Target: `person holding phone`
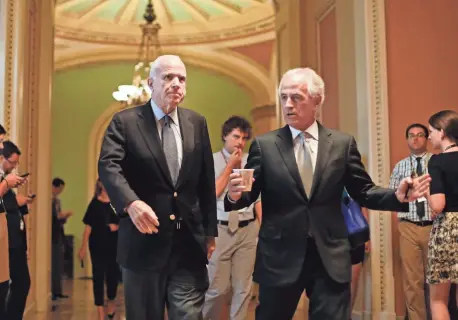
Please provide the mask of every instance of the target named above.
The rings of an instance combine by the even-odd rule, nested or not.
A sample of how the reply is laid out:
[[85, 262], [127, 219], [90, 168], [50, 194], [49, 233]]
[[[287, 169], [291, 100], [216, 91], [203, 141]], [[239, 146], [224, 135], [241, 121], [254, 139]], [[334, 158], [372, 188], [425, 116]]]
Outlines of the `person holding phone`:
[[52, 300], [54, 301], [58, 299], [68, 298], [69, 296], [63, 294], [62, 285], [62, 277], [64, 260], [65, 238], [63, 225], [72, 214], [72, 211], [63, 211], [62, 208], [59, 196], [63, 191], [65, 187], [65, 181], [57, 177], [52, 181], [52, 241], [51, 268], [51, 284]]
[[[11, 320], [22, 319], [30, 286], [30, 276], [28, 267], [27, 254], [26, 227], [24, 217], [28, 212], [27, 203], [30, 203], [30, 198], [18, 195], [12, 189], [26, 182], [27, 180], [12, 173], [18, 165], [21, 152], [17, 146], [11, 141], [4, 141], [3, 148], [0, 158], [0, 174], [4, 176], [9, 189], [2, 197], [2, 202], [1, 209], [7, 213], [6, 217], [8, 228], [8, 244], [10, 279], [11, 281], [9, 290], [9, 294], [6, 305], [6, 319]], [[9, 179], [17, 181], [10, 183]]]
[[98, 178], [96, 185], [94, 196], [88, 207], [83, 220], [85, 227], [82, 239], [82, 244], [79, 253], [79, 258], [83, 261], [85, 257], [88, 244], [92, 263], [93, 279], [93, 292], [99, 319], [101, 320], [105, 319], [104, 300], [104, 283], [106, 283], [108, 302], [107, 314], [110, 319], [114, 318], [115, 312], [115, 301], [119, 279], [119, 267], [116, 261], [118, 227], [119, 219], [114, 210], [105, 189]]
[[[9, 256], [8, 227], [5, 209], [3, 201], [4, 195], [12, 188], [22, 185], [25, 181], [25, 179], [13, 173], [7, 175], [2, 171], [2, 167], [0, 165], [0, 319], [5, 319], [6, 315], [6, 300], [9, 289], [10, 276], [9, 263]], [[3, 141], [6, 134], [6, 131], [2, 125], [0, 125], [0, 156], [3, 149]]]

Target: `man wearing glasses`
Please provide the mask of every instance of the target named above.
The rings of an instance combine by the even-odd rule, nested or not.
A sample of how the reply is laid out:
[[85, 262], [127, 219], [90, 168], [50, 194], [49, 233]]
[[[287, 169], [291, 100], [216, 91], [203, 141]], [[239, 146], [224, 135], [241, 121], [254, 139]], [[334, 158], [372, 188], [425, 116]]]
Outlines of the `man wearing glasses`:
[[[405, 297], [407, 313], [410, 320], [421, 320], [430, 319], [429, 312], [427, 311], [429, 303], [428, 295], [425, 291], [425, 272], [427, 265], [428, 242], [432, 225], [431, 210], [425, 198], [421, 198], [413, 202], [409, 203], [409, 212], [399, 212], [398, 217], [400, 221], [399, 225], [400, 241], [400, 254], [402, 265], [403, 288]], [[410, 150], [410, 155], [396, 164], [390, 179], [390, 188], [396, 189], [402, 179], [409, 176], [414, 177], [420, 176], [426, 172], [431, 154], [427, 152], [428, 129], [422, 124], [415, 123], [408, 126], [406, 130], [407, 145]]]

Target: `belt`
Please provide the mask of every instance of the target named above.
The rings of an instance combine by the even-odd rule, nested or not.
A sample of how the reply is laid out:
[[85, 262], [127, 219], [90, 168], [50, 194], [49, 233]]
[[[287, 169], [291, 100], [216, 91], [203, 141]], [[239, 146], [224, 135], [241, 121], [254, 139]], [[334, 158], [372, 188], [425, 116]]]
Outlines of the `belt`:
[[[254, 218], [247, 220], [239, 221], [238, 227], [241, 228], [248, 226], [250, 223], [256, 220], [256, 218]], [[226, 226], [228, 226], [229, 222], [225, 220], [218, 220], [218, 224]]]
[[402, 218], [399, 220], [406, 222], [414, 224], [418, 226], [431, 226], [433, 223], [433, 221], [413, 221], [403, 218]]

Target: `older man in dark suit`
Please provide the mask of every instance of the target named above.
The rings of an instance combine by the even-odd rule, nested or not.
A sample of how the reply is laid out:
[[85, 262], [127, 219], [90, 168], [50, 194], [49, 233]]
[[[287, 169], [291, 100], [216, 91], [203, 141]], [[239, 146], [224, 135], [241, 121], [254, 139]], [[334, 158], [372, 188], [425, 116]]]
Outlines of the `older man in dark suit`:
[[127, 320], [163, 319], [165, 305], [167, 305], [169, 319], [200, 319], [208, 282], [206, 264], [215, 247], [214, 238], [217, 234], [215, 179], [212, 152], [205, 118], [193, 111], [178, 107], [186, 95], [186, 68], [178, 56], [160, 56], [152, 65], [148, 83], [152, 91], [152, 100], [145, 105], [125, 110], [114, 116], [105, 135], [99, 161], [99, 172], [100, 178], [108, 193], [114, 208], [121, 216], [118, 244], [118, 260], [123, 270]]
[[350, 246], [345, 222], [341, 210], [341, 196], [344, 189], [363, 206], [371, 209], [397, 211], [409, 210], [405, 203], [423, 195], [427, 190], [430, 178], [426, 176], [415, 180], [404, 179], [396, 191], [375, 186], [366, 172], [353, 137], [324, 127], [316, 121], [316, 113], [324, 99], [324, 82], [311, 68], [289, 70], [282, 78], [279, 88], [280, 101], [287, 126], [256, 138], [252, 143], [246, 168], [254, 169], [254, 180], [251, 192], [245, 192], [240, 174], [232, 174], [228, 194], [225, 200], [225, 211], [234, 210], [248, 206], [262, 193], [263, 222], [260, 229], [254, 280], [260, 284], [260, 303], [256, 311], [256, 320], [286, 320], [292, 318], [301, 294], [305, 290], [310, 300], [309, 320], [346, 320], [350, 318], [350, 293], [351, 271]]

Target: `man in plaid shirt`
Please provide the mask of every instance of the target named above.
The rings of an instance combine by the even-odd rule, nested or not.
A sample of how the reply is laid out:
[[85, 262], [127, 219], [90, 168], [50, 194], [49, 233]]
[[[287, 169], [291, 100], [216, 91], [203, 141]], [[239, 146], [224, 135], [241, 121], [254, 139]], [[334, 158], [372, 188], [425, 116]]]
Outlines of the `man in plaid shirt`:
[[[409, 204], [410, 209], [408, 213], [399, 212], [400, 253], [402, 264], [403, 286], [408, 316], [409, 320], [424, 320], [430, 318], [427, 306], [429, 304], [428, 293], [425, 294], [425, 272], [427, 265], [428, 242], [432, 225], [431, 210], [425, 198], [421, 198], [416, 201]], [[390, 179], [390, 188], [396, 189], [403, 178], [410, 176], [420, 176], [426, 172], [431, 154], [427, 152], [428, 129], [422, 124], [415, 123], [407, 127], [406, 132], [407, 143], [410, 150], [411, 154], [396, 164]]]

